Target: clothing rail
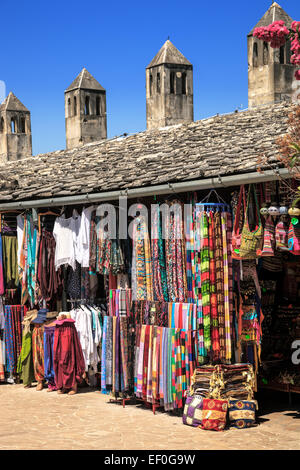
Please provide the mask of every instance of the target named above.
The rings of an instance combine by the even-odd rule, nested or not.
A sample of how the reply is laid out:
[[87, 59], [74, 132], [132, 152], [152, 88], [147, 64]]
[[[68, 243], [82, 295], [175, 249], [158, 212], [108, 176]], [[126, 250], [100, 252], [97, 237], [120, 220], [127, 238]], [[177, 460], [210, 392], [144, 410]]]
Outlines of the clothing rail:
[[186, 182], [172, 183], [167, 183], [160, 185], [147, 186], [138, 188], [127, 189], [98, 193], [84, 194], [71, 196], [32, 200], [17, 201], [8, 203], [0, 203], [0, 210], [11, 209], [20, 209], [44, 207], [50, 207], [81, 204], [92, 204], [96, 202], [101, 202], [115, 200], [121, 197], [134, 198], [168, 194], [176, 192], [190, 192], [214, 188], [224, 188], [228, 187], [239, 186], [243, 184], [258, 183], [283, 179], [292, 178], [290, 171], [285, 168], [275, 168], [272, 170], [267, 170], [259, 172], [254, 172], [225, 176], [216, 175], [214, 178], [203, 178]]

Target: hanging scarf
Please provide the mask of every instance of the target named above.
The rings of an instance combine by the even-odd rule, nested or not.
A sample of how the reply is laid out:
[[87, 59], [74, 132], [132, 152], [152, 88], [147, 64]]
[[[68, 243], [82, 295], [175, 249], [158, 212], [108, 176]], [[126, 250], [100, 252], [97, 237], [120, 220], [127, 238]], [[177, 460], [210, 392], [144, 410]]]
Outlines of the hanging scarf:
[[230, 312], [229, 289], [229, 273], [228, 262], [227, 243], [226, 220], [226, 213], [222, 212], [221, 217], [222, 230], [223, 246], [223, 257], [224, 279], [224, 306], [225, 316], [224, 320], [225, 326], [225, 341], [226, 353], [225, 357], [226, 361], [231, 361], [231, 351], [230, 320]]
[[221, 216], [218, 211], [214, 213], [215, 231], [215, 238], [216, 242], [215, 245], [216, 273], [216, 284], [217, 302], [218, 318], [219, 332], [220, 354], [220, 358], [221, 362], [225, 360], [226, 354], [225, 326], [225, 318], [224, 295], [224, 270], [223, 247], [223, 240], [222, 233]]
[[206, 212], [202, 211], [200, 214], [200, 249], [201, 271], [201, 295], [203, 315], [204, 335], [204, 346], [208, 353], [211, 347], [211, 335], [210, 330], [211, 326], [210, 315], [210, 274], [209, 270], [210, 266], [209, 251], [209, 243], [208, 222], [208, 218]]
[[219, 340], [218, 319], [217, 300], [216, 287], [216, 273], [215, 250], [215, 236], [214, 217], [211, 211], [208, 216], [209, 228], [209, 255], [210, 261], [209, 265], [210, 275], [210, 299], [211, 309], [210, 313], [211, 317], [211, 326], [212, 348], [212, 357], [213, 361], [218, 362], [220, 358], [220, 347]]
[[153, 281], [154, 300], [162, 302], [164, 301], [168, 301], [168, 293], [166, 271], [165, 257], [163, 244], [160, 211], [158, 204], [152, 212], [152, 228], [151, 243], [152, 259]]

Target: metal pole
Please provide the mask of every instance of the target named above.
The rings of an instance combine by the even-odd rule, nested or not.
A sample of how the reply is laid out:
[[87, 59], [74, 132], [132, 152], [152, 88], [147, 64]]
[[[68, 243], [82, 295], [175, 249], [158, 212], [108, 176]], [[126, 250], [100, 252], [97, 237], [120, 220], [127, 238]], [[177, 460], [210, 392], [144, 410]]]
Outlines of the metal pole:
[[6, 203], [0, 203], [0, 210], [10, 210], [60, 206], [82, 204], [90, 204], [107, 201], [117, 200], [120, 196], [130, 198], [145, 197], [149, 196], [192, 191], [216, 188], [225, 188], [235, 186], [239, 186], [243, 184], [258, 183], [269, 181], [277, 180], [281, 178], [291, 178], [290, 172], [285, 168], [283, 169], [269, 170], [261, 172], [244, 173], [244, 174], [225, 176], [219, 176], [175, 183], [170, 183], [158, 185], [97, 193], [85, 194], [62, 197], [57, 197], [33, 200], [17, 201]]

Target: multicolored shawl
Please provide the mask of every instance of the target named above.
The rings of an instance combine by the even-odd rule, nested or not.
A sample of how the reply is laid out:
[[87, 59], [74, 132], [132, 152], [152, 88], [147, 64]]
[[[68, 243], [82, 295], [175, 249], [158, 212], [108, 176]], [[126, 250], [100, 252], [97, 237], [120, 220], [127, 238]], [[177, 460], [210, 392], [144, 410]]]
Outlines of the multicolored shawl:
[[204, 336], [204, 346], [207, 351], [210, 351], [211, 345], [211, 335], [210, 331], [211, 327], [210, 312], [210, 274], [209, 267], [210, 269], [209, 246], [208, 219], [206, 212], [202, 211], [200, 213], [200, 249], [201, 271], [201, 290], [202, 308], [203, 314]]
[[229, 296], [229, 300], [230, 322], [231, 328], [230, 330], [231, 334], [231, 338], [234, 343], [235, 339], [235, 330], [233, 316], [233, 270], [232, 247], [232, 216], [230, 212], [226, 212], [226, 218], [227, 238], [227, 242], [228, 264], [228, 274]]
[[27, 214], [27, 286], [31, 307], [33, 307], [35, 299], [35, 294], [36, 272], [35, 268], [36, 266], [36, 260], [37, 238], [37, 228], [33, 227], [32, 218]]
[[136, 378], [135, 382], [136, 382], [135, 392], [137, 396], [137, 397], [142, 398], [143, 396], [143, 379], [144, 367], [143, 369], [144, 361], [145, 337], [146, 331], [146, 325], [142, 325], [141, 328], [140, 339], [138, 344], [139, 344], [137, 352], [136, 363], [137, 367], [136, 374]]
[[220, 347], [219, 340], [218, 319], [217, 300], [216, 287], [216, 272], [215, 249], [215, 238], [214, 217], [212, 212], [210, 211], [208, 215], [209, 229], [209, 256], [210, 260], [209, 264], [210, 276], [210, 302], [211, 328], [212, 350], [212, 358], [214, 362], [218, 362], [220, 358]]
[[34, 374], [36, 381], [40, 382], [44, 380], [44, 325], [36, 324], [33, 329], [32, 336], [32, 352], [33, 360]]
[[152, 217], [151, 221], [152, 225], [151, 236], [152, 265], [153, 275], [153, 282], [154, 300], [163, 302], [164, 301], [168, 301], [168, 292], [166, 270], [166, 266], [164, 248], [162, 236], [162, 232], [160, 210], [159, 205], [155, 205], [152, 211]]
[[197, 300], [196, 306], [197, 310], [197, 327], [198, 343], [197, 360], [198, 364], [203, 364], [205, 361], [205, 357], [207, 356], [207, 352], [204, 346], [204, 328], [203, 317], [202, 300], [200, 299], [201, 300]]
[[166, 236], [165, 246], [166, 250], [166, 263], [167, 277], [169, 296], [169, 300], [175, 302], [185, 302], [187, 298], [187, 288], [186, 267], [185, 258], [186, 260], [184, 228], [183, 219], [183, 204], [175, 200], [168, 203], [170, 207], [169, 216], [167, 221], [165, 230]]
[[19, 305], [13, 305], [9, 306], [5, 305], [4, 308], [4, 317], [5, 321], [4, 326], [4, 336], [6, 359], [6, 371], [10, 373], [16, 373], [17, 369], [18, 362], [21, 351], [22, 345], [22, 323], [25, 313], [26, 315], [27, 308], [23, 306]]
[[153, 300], [152, 266], [150, 243], [148, 230], [145, 218], [141, 216], [135, 219], [133, 223], [133, 248], [132, 271], [132, 288], [133, 300]]
[[106, 352], [105, 356], [106, 364], [105, 366], [106, 370], [106, 387], [107, 387], [111, 388], [112, 384], [113, 372], [113, 317], [108, 316], [107, 319], [107, 325], [106, 346]]
[[224, 299], [225, 321], [225, 338], [226, 354], [225, 358], [227, 362], [231, 360], [231, 334], [230, 311], [229, 288], [229, 274], [228, 263], [227, 242], [226, 219], [226, 213], [222, 212], [221, 217], [222, 230], [223, 244], [223, 258], [224, 280]]
[[129, 366], [130, 366], [129, 360], [129, 356], [128, 349], [129, 351], [128, 332], [128, 320], [124, 317], [120, 317], [120, 352], [121, 356], [122, 374], [122, 378], [124, 386], [124, 390], [127, 391], [129, 390], [130, 378]]
[[105, 394], [107, 393], [106, 386], [106, 350], [107, 346], [106, 342], [107, 334], [107, 329], [108, 317], [104, 316], [103, 320], [102, 339], [102, 344], [101, 365], [101, 392]]
[[28, 299], [28, 292], [26, 279], [27, 271], [27, 218], [24, 218], [24, 222], [23, 237], [22, 244], [20, 249], [19, 274], [19, 278], [21, 285], [21, 305], [25, 305]]
[[97, 235], [97, 250], [96, 267], [96, 271], [102, 274], [109, 274], [110, 272], [111, 246], [111, 241], [109, 238], [108, 233], [101, 226], [101, 224], [98, 224]]
[[218, 211], [214, 213], [215, 237], [215, 248], [216, 270], [216, 284], [217, 302], [218, 318], [219, 332], [220, 354], [220, 360], [224, 361], [226, 357], [226, 349], [225, 326], [225, 317], [224, 294], [224, 269], [223, 246], [223, 241], [221, 220], [221, 216]]

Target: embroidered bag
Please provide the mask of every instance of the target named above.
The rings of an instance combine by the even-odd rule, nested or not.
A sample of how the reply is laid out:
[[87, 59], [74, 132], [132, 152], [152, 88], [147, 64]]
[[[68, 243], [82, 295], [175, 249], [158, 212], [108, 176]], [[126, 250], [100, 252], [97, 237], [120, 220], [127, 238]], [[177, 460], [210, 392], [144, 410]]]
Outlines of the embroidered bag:
[[239, 198], [238, 202], [235, 216], [234, 221], [234, 225], [232, 233], [232, 258], [236, 259], [240, 259], [239, 251], [240, 249], [241, 242], [240, 223], [241, 209], [242, 201], [243, 201], [244, 214], [246, 213], [245, 194], [245, 189], [243, 184], [240, 189]]
[[182, 419], [183, 420], [183, 424], [188, 425], [195, 427], [200, 427], [202, 423], [202, 415], [203, 401], [203, 397], [200, 395], [188, 395], [186, 401], [184, 408]]
[[263, 239], [263, 245], [262, 256], [274, 256], [275, 235], [275, 230], [274, 223], [271, 216], [269, 216], [266, 221], [265, 223]]
[[282, 221], [279, 221], [276, 226], [275, 230], [276, 248], [277, 250], [284, 251], [288, 251], [288, 228], [286, 224]]
[[226, 425], [226, 420], [228, 405], [228, 401], [220, 399], [214, 399], [204, 398], [203, 401], [202, 419], [202, 423], [201, 428], [205, 430], [212, 430], [219, 431], [223, 431]]
[[[244, 225], [242, 231], [241, 243], [240, 250], [240, 259], [254, 259], [261, 256], [261, 247], [263, 239], [263, 229], [261, 221], [261, 217], [259, 209], [258, 204], [256, 193], [254, 185], [251, 184], [249, 190], [247, 200], [247, 205], [246, 209]], [[250, 230], [248, 218], [249, 214], [249, 207], [251, 192], [252, 188], [254, 193], [254, 198], [257, 216], [258, 218], [258, 224], [255, 230], [253, 231]]]
[[288, 245], [289, 251], [295, 255], [300, 255], [300, 224], [294, 225], [291, 223], [289, 228], [288, 237]]
[[243, 400], [229, 399], [228, 412], [230, 425], [239, 429], [251, 427], [255, 424], [255, 414], [257, 407], [257, 402], [254, 400], [248, 400], [250, 401]]

